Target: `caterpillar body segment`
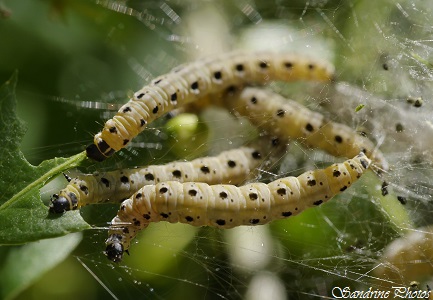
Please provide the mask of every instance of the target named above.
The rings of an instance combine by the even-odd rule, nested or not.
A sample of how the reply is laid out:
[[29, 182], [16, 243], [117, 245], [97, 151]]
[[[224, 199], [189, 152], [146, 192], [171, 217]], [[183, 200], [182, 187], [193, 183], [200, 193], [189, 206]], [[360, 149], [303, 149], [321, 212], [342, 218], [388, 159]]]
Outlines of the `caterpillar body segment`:
[[373, 142], [366, 137], [357, 133], [355, 130], [346, 125], [327, 120], [322, 114], [312, 111], [296, 102], [285, 98], [274, 92], [260, 88], [246, 87], [245, 89], [222, 98], [221, 105], [231, 110], [236, 114], [241, 115], [249, 119], [257, 127], [264, 130], [267, 134], [276, 136], [282, 140], [295, 139], [310, 147], [321, 149], [334, 156], [343, 157], [352, 157], [362, 151], [371, 159], [377, 167], [386, 170], [388, 169], [388, 164], [382, 153], [377, 149]]
[[232, 86], [255, 84], [265, 84], [273, 80], [287, 81], [304, 80], [310, 80], [327, 82], [334, 78], [334, 67], [328, 63], [299, 55], [283, 53], [261, 52], [256, 53], [235, 52], [179, 66], [169, 73], [154, 79], [151, 83], [135, 93], [132, 99], [120, 108], [116, 116], [106, 122], [103, 130], [94, 136], [94, 143], [87, 147], [87, 156], [98, 161], [104, 160], [127, 145], [137, 134], [144, 130], [147, 124], [164, 114], [176, 108], [201, 99], [208, 95], [221, 92]]
[[243, 225], [258, 225], [295, 215], [310, 207], [318, 205], [327, 201], [337, 194], [345, 190], [359, 178], [369, 167], [371, 162], [363, 152], [342, 163], [332, 165], [325, 169], [320, 169], [307, 172], [297, 177], [286, 177], [267, 184], [261, 183], [253, 183], [238, 187], [231, 185], [209, 185], [205, 183], [182, 183], [171, 181], [145, 186], [128, 199], [123, 202], [116, 217], [112, 219], [105, 253], [110, 260], [117, 262], [122, 259], [123, 252], [129, 249], [131, 239], [135, 237], [138, 232], [153, 222], [165, 221], [173, 223], [180, 222], [196, 226], [211, 226], [221, 228], [230, 228]]
[[216, 156], [205, 157], [189, 161], [174, 162], [163, 165], [155, 165], [139, 168], [114, 171], [91, 175], [82, 175], [69, 180], [67, 187], [51, 197], [50, 211], [54, 213], [62, 213], [69, 210], [76, 210], [83, 206], [90, 204], [112, 202], [110, 203], [120, 202], [129, 197], [143, 186], [166, 181], [193, 182], [205, 182], [209, 184], [216, 184], [225, 183], [239, 185], [256, 174], [256, 169], [261, 166], [272, 161], [272, 156], [283, 151], [283, 146], [279, 147], [272, 145], [269, 139], [263, 139], [261, 144], [225, 151]]

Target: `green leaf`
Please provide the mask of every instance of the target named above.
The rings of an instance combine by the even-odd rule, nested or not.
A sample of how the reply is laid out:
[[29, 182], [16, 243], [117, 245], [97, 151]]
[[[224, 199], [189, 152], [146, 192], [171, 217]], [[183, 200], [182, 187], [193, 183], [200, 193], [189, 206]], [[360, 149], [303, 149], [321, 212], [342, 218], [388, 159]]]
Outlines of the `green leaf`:
[[23, 246], [14, 248], [6, 255], [4, 263], [0, 271], [0, 299], [11, 299], [36, 281], [39, 277], [65, 259], [79, 243], [82, 238], [82, 234], [76, 233], [70, 235], [58, 238], [45, 240], [38, 242], [29, 243]]
[[81, 217], [78, 211], [59, 216], [48, 214], [48, 208], [41, 200], [39, 190], [45, 183], [63, 171], [76, 166], [87, 157], [84, 152], [69, 158], [56, 158], [42, 162], [39, 166], [34, 166], [28, 163], [19, 148], [20, 143], [25, 133], [25, 127], [16, 115], [16, 109], [15, 88], [17, 80], [16, 71], [11, 78], [0, 87], [0, 136], [2, 136], [2, 144], [0, 152], [0, 245], [11, 244], [20, 244], [41, 239], [55, 237], [67, 234], [71, 232], [81, 231], [91, 227]]

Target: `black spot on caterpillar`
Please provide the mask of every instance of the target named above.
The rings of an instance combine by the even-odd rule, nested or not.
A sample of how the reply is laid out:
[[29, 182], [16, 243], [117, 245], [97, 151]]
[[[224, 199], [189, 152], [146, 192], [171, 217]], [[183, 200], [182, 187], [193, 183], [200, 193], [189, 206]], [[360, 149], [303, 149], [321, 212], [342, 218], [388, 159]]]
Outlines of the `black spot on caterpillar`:
[[296, 139], [307, 146], [321, 149], [335, 156], [341, 156], [349, 158], [356, 155], [360, 152], [364, 152], [368, 157], [374, 161], [375, 165], [386, 170], [389, 166], [383, 155], [368, 138], [359, 134], [354, 130], [348, 126], [328, 120], [318, 112], [314, 112], [294, 101], [289, 100], [274, 92], [258, 88], [247, 87], [239, 92], [227, 97], [221, 98], [223, 102], [218, 104], [232, 110], [235, 114], [245, 116], [256, 126], [271, 135], [278, 137], [282, 141], [286, 141], [289, 139]]
[[211, 94], [221, 92], [232, 86], [251, 84], [264, 84], [272, 80], [288, 81], [303, 80], [330, 81], [334, 76], [334, 68], [329, 63], [298, 55], [283, 53], [261, 52], [255, 53], [236, 52], [179, 66], [167, 74], [154, 79], [151, 83], [135, 93], [133, 98], [119, 109], [118, 113], [111, 119], [106, 122], [103, 130], [95, 135], [93, 144], [87, 147], [87, 156], [97, 161], [101, 161], [112, 155], [117, 151], [121, 149], [144, 129], [146, 125], [162, 115], [178, 107], [192, 102]]
[[397, 123], [395, 127], [396, 127], [396, 132], [403, 132], [404, 128], [402, 124], [401, 123]]
[[381, 188], [381, 192], [382, 196], [385, 196], [389, 194], [388, 189], [388, 183], [384, 181], [382, 184]]
[[146, 227], [152, 222], [166, 221], [172, 223], [181, 222], [196, 226], [212, 226], [220, 228], [230, 228], [243, 225], [258, 225], [295, 215], [310, 207], [320, 204], [329, 200], [337, 194], [345, 190], [351, 185], [368, 169], [371, 162], [363, 152], [342, 163], [332, 165], [327, 168], [306, 172], [297, 177], [286, 177], [267, 184], [261, 183], [253, 183], [238, 187], [231, 185], [210, 185], [203, 183], [180, 183], [174, 181], [145, 186], [130, 198], [123, 202], [116, 217], [112, 220], [105, 253], [109, 259], [116, 262], [121, 261], [123, 253], [129, 249], [131, 239], [142, 229]]
[[397, 200], [403, 205], [406, 205], [407, 203], [407, 199], [405, 197], [401, 196], [397, 196]]
[[[212, 184], [223, 183], [240, 184], [253, 175], [256, 168], [263, 164], [272, 146], [270, 141], [264, 141], [260, 146], [244, 147], [223, 152], [217, 156], [200, 158], [187, 162], [175, 162], [164, 165], [155, 165], [142, 168], [120, 170], [94, 175], [82, 175], [73, 179], [67, 178], [69, 182], [67, 187], [51, 197], [50, 212], [57, 213], [78, 209], [83, 206], [90, 204], [110, 202], [120, 202], [129, 197], [144, 185], [154, 184], [166, 181], [193, 182], [197, 181]], [[273, 147], [274, 151], [281, 150]]]

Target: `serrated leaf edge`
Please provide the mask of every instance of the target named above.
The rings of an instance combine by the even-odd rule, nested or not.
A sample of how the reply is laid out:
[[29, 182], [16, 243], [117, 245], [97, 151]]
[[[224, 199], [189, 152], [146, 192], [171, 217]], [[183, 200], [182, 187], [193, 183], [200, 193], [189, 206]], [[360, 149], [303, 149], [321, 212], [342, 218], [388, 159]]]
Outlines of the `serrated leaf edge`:
[[76, 166], [86, 158], [86, 152], [84, 151], [80, 153], [71, 157], [61, 164], [52, 169], [39, 178], [28, 185], [10, 199], [0, 206], [0, 211], [6, 209], [15, 202], [32, 189], [34, 188], [38, 188], [42, 187], [45, 183], [67, 169], [72, 168]]

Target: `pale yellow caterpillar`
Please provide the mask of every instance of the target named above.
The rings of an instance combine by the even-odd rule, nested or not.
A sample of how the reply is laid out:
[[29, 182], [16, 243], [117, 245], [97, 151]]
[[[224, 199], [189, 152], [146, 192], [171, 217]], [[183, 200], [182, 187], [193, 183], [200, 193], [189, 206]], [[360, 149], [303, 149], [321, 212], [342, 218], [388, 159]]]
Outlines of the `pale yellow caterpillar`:
[[241, 147], [237, 149], [222, 152], [218, 156], [201, 158], [190, 161], [174, 162], [164, 165], [156, 165], [133, 169], [127, 169], [92, 175], [82, 175], [72, 179], [65, 175], [69, 182], [68, 186], [52, 197], [50, 205], [50, 212], [57, 213], [62, 213], [69, 210], [74, 210], [89, 204], [109, 202], [120, 202], [129, 197], [145, 185], [154, 184], [166, 181], [193, 182], [205, 182], [211, 184], [227, 183], [237, 185], [243, 183], [248, 177], [253, 175], [256, 168], [263, 164], [268, 152], [272, 146], [270, 141], [269, 146], [265, 148], [263, 144], [250, 147]]
[[235, 52], [216, 57], [202, 60], [177, 67], [169, 73], [155, 79], [148, 85], [137, 91], [129, 102], [122, 106], [114, 117], [106, 122], [102, 131], [95, 135], [93, 144], [87, 147], [87, 156], [98, 161], [102, 161], [127, 145], [129, 141], [143, 131], [147, 124], [164, 114], [174, 109], [197, 100], [202, 99], [207, 95], [219, 93], [232, 86], [255, 84], [265, 84], [273, 80], [288, 81], [303, 80], [330, 81], [334, 76], [334, 68], [329, 63], [298, 55], [283, 53], [261, 52]]
[[247, 87], [239, 92], [223, 97], [221, 105], [232, 110], [237, 114], [247, 117], [254, 125], [263, 130], [269, 135], [273, 135], [282, 140], [295, 139], [308, 146], [324, 150], [330, 154], [335, 156], [352, 157], [362, 151], [375, 163], [375, 166], [386, 170], [388, 166], [387, 162], [383, 155], [368, 138], [359, 134], [354, 130], [346, 125], [330, 121], [318, 112], [314, 112], [294, 101], [289, 100], [274, 92], [268, 90], [257, 88]]
[[433, 258], [433, 226], [418, 228], [412, 231], [408, 232], [404, 236], [394, 240], [385, 248], [376, 268], [373, 270], [374, 278], [387, 279], [382, 283], [392, 285], [408, 285], [412, 280], [421, 281], [429, 278], [433, 278], [433, 268], [432, 264]]
[[231, 185], [209, 185], [205, 183], [182, 183], [171, 181], [145, 186], [131, 197], [123, 202], [116, 217], [112, 220], [105, 253], [109, 259], [116, 262], [121, 261], [124, 252], [129, 249], [131, 239], [142, 229], [147, 227], [151, 222], [167, 221], [172, 223], [181, 222], [196, 226], [213, 226], [219, 228], [230, 228], [243, 225], [255, 225], [264, 224], [274, 220], [286, 218], [295, 215], [312, 206], [318, 205], [329, 200], [337, 194], [344, 191], [358, 179], [369, 167], [371, 162], [363, 152], [342, 163], [334, 164], [327, 168], [309, 171], [297, 177], [286, 177], [267, 184], [263, 183], [253, 183], [238, 187]]

